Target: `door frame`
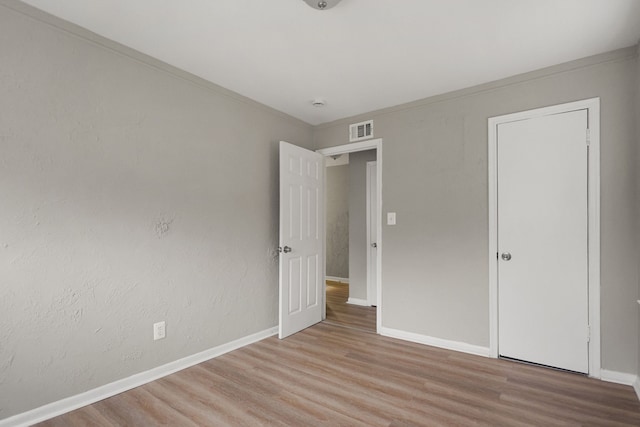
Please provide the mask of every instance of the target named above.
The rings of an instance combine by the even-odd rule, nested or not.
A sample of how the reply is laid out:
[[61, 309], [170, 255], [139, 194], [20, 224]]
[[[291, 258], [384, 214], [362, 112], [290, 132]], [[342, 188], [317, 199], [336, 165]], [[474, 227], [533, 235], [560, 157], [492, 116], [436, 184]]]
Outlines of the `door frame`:
[[[377, 237], [374, 243], [372, 237], [372, 233], [371, 214], [373, 209], [377, 213], [376, 205], [373, 202], [377, 201], [377, 190], [376, 192], [375, 201], [371, 201], [371, 186], [373, 181], [377, 176], [377, 161], [368, 161], [366, 164], [366, 219], [367, 261], [367, 303], [370, 307], [374, 301], [377, 307], [377, 283], [372, 283], [372, 277], [375, 277], [375, 273], [372, 268], [373, 264], [372, 255], [377, 253]], [[376, 174], [375, 178], [372, 175], [372, 169], [375, 169]], [[372, 244], [376, 244], [375, 252]], [[376, 294], [376, 298], [371, 298]], [[377, 228], [376, 229], [376, 238], [377, 236]], [[377, 254], [375, 260], [377, 261]], [[375, 263], [377, 268], [377, 262]]]
[[[335, 146], [316, 150], [319, 153], [326, 157], [331, 156], [375, 149], [376, 151], [377, 173], [377, 211], [378, 215], [377, 222], [378, 244], [376, 274], [377, 304], [376, 311], [376, 332], [380, 334], [382, 323], [382, 298], [381, 275], [382, 241], [382, 151], [383, 140], [380, 138], [365, 141]], [[323, 267], [323, 285], [325, 289], [323, 296], [326, 300], [326, 255], [325, 258], [325, 264]], [[323, 302], [322, 315], [323, 321], [326, 317], [326, 301]], [[323, 213], [323, 220], [326, 224], [326, 210]], [[324, 227], [325, 239], [326, 242], [326, 227]], [[326, 201], [326, 184], [325, 186], [325, 203]]]
[[488, 254], [489, 266], [489, 354], [496, 359], [499, 355], [498, 330], [499, 323], [498, 314], [498, 226], [497, 195], [498, 186], [497, 173], [497, 149], [498, 137], [497, 128], [499, 124], [580, 110], [588, 110], [588, 130], [585, 136], [585, 142], [588, 147], [588, 204], [587, 208], [588, 222], [588, 297], [589, 301], [588, 312], [590, 338], [588, 343], [589, 377], [601, 378], [600, 319], [600, 98], [592, 98], [573, 102], [488, 118], [488, 203], [489, 225], [489, 250]]

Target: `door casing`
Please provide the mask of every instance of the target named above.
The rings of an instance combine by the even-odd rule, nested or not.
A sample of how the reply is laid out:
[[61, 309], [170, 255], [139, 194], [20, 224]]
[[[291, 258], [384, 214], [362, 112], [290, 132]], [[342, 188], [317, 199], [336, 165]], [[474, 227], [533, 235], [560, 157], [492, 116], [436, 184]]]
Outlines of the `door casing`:
[[[378, 246], [376, 262], [376, 282], [377, 296], [376, 319], [376, 331], [380, 334], [382, 322], [382, 305], [381, 272], [382, 242], [382, 224], [381, 220], [382, 216], [382, 146], [383, 140], [380, 138], [365, 141], [341, 145], [317, 150], [317, 152], [325, 156], [331, 156], [375, 149], [376, 153], [377, 175], [376, 174], [377, 194], [377, 232]], [[326, 300], [322, 309], [322, 318], [326, 319]], [[323, 220], [326, 224], [326, 212], [323, 212]], [[324, 275], [326, 275], [326, 264], [323, 268]], [[326, 299], [326, 288], [322, 296]], [[326, 277], [322, 284], [326, 287]], [[326, 227], [324, 227], [325, 232], [326, 234]]]
[[377, 285], [376, 281], [377, 261], [377, 208], [377, 188], [376, 184], [377, 170], [377, 164], [374, 160], [366, 163], [366, 206], [367, 248], [367, 304], [370, 306], [377, 305]]
[[600, 101], [598, 97], [590, 99], [536, 109], [489, 118], [488, 123], [488, 193], [489, 223], [489, 293], [490, 335], [489, 350], [492, 357], [498, 357], [498, 247], [497, 174], [497, 125], [505, 123], [584, 109], [588, 110], [588, 133], [585, 137], [585, 141], [588, 145], [588, 255], [589, 316], [590, 338], [588, 346], [589, 362], [589, 376], [597, 378], [601, 377], [600, 328]]

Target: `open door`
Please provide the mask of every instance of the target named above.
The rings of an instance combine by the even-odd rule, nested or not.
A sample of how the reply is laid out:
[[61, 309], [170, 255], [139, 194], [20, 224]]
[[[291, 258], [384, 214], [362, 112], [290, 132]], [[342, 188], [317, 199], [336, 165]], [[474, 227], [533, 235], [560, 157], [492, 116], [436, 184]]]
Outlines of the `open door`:
[[279, 339], [284, 338], [317, 323], [322, 320], [324, 267], [324, 222], [324, 160], [322, 155], [282, 141], [280, 145], [280, 208], [279, 231], [280, 250], [279, 265]]

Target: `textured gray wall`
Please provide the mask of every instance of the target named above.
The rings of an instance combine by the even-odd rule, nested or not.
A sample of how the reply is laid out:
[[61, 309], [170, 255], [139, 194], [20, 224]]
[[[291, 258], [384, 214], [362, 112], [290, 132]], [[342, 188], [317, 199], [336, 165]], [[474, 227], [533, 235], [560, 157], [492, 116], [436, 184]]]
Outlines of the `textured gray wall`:
[[326, 192], [326, 230], [327, 236], [326, 243], [327, 247], [326, 252], [326, 275], [341, 278], [349, 278], [349, 164], [345, 165], [326, 167], [326, 181], [327, 185]]
[[367, 299], [367, 278], [366, 201], [366, 162], [376, 160], [376, 150], [368, 150], [363, 152], [350, 153], [349, 177], [349, 270], [350, 274], [349, 287], [349, 298]]
[[[123, 48], [120, 54], [107, 47], [116, 45], [89, 34], [98, 44], [0, 6], [0, 252], [0, 419], [52, 402], [277, 325], [278, 289], [277, 279], [278, 209], [278, 139], [309, 147], [313, 138], [311, 126]], [[152, 322], [167, 321], [167, 339], [152, 341]]]
[[[277, 140], [282, 139], [307, 147], [311, 146], [312, 127], [122, 47], [32, 11], [33, 16], [56, 23], [82, 38], [0, 6], [0, 252], [0, 419], [87, 390], [276, 325], [277, 315]], [[602, 323], [603, 367], [633, 374], [639, 369], [638, 260], [637, 220], [639, 143], [634, 123], [640, 88], [636, 50], [627, 49], [367, 115], [376, 119], [376, 137], [384, 137], [383, 210], [398, 211], [398, 226], [384, 228], [383, 276], [384, 326], [479, 345], [488, 345], [486, 123], [487, 117], [600, 95], [602, 101]], [[315, 128], [316, 148], [345, 143], [346, 127], [354, 118]], [[167, 320], [167, 339], [151, 341], [151, 323]]]
[[383, 226], [382, 291], [382, 326], [425, 335], [482, 346], [489, 346], [487, 159], [487, 118], [494, 116], [582, 99], [600, 97], [602, 142], [601, 179], [602, 294], [601, 300], [602, 365], [606, 369], [636, 374], [638, 367], [638, 255], [636, 247], [636, 146], [635, 122], [636, 48], [628, 48], [468, 89], [316, 127], [314, 135], [316, 149], [347, 143], [345, 137], [348, 124], [371, 118], [375, 119], [375, 136], [383, 138], [383, 212], [397, 211], [397, 226]]

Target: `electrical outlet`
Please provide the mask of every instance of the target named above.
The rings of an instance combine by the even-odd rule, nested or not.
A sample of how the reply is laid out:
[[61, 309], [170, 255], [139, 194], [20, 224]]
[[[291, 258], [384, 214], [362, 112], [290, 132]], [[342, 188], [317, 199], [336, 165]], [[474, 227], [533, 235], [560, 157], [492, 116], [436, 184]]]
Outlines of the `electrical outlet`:
[[153, 324], [153, 334], [154, 340], [164, 339], [166, 335], [166, 326], [165, 321], [161, 321]]

